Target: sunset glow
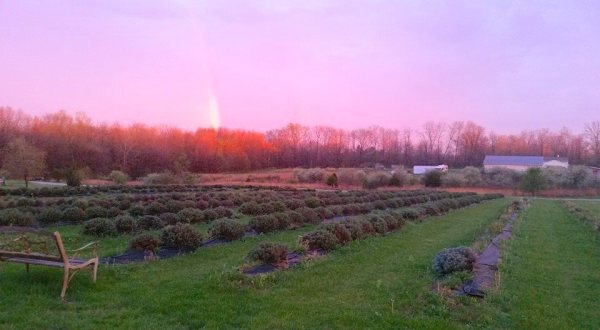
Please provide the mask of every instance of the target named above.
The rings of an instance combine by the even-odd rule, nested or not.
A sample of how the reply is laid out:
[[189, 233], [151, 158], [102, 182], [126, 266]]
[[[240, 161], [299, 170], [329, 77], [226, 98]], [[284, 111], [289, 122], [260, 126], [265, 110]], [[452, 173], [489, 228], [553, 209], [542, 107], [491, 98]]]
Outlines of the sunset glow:
[[212, 91], [209, 93], [207, 105], [207, 111], [206, 109], [208, 116], [210, 125], [213, 129], [217, 129], [220, 128], [220, 115], [219, 110], [218, 101], [214, 93]]
[[[362, 1], [325, 0], [321, 1], [63, 1], [41, 2], [26, 0], [0, 2], [0, 96], [0, 104], [38, 115], [64, 109], [70, 113], [85, 112], [96, 122], [140, 122], [139, 110], [144, 109], [144, 124], [167, 125], [193, 130], [201, 126], [223, 126], [264, 131], [295, 122], [305, 125], [331, 125], [347, 129], [375, 125], [418, 128], [433, 118], [440, 121], [471, 120], [496, 131], [515, 133], [533, 127], [580, 129], [587, 118], [598, 111], [595, 105], [600, 103], [600, 62], [599, 58], [600, 8], [599, 2], [563, 1], [547, 5], [526, 1]], [[216, 85], [218, 99], [210, 100], [210, 121], [195, 120], [207, 105], [197, 96], [209, 94]]]

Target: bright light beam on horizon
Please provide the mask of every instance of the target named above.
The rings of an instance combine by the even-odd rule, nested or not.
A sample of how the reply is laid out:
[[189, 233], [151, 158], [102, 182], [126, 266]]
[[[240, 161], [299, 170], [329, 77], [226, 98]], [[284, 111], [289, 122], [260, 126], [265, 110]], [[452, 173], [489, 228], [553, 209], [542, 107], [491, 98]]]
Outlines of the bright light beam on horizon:
[[218, 104], [217, 99], [213, 91], [211, 90], [208, 95], [207, 108], [208, 115], [210, 126], [214, 129], [219, 129], [220, 125], [220, 117]]

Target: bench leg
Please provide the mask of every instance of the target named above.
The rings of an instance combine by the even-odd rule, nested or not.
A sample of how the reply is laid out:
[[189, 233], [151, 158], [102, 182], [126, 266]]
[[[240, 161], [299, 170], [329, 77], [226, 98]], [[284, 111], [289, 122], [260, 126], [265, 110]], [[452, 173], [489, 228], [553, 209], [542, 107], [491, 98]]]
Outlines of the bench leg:
[[96, 283], [97, 275], [98, 265], [98, 261], [96, 261], [93, 265], [92, 278], [92, 282], [95, 283]]
[[29, 273], [29, 264], [25, 264], [27, 273]]
[[68, 286], [69, 280], [69, 269], [65, 267], [63, 281], [63, 285], [60, 297], [64, 302], [64, 297], [65, 297]]

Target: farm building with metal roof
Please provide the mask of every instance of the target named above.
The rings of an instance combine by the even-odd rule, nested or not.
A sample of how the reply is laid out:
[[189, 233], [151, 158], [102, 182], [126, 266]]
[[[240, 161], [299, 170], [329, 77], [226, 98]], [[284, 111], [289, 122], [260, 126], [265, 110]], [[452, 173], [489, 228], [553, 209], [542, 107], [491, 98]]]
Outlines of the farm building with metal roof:
[[525, 171], [530, 168], [535, 167], [539, 167], [558, 166], [568, 168], [569, 162], [567, 158], [555, 157], [531, 156], [507, 156], [487, 155], [484, 160], [483, 164], [486, 171], [495, 168], [505, 168], [520, 171]]

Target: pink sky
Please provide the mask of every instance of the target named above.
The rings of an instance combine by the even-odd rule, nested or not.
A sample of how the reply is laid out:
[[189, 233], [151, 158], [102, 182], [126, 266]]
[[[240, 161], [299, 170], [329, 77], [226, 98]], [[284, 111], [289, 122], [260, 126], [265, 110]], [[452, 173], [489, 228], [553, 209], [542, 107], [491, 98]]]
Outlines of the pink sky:
[[526, 129], [569, 127], [579, 132], [585, 122], [600, 119], [600, 3], [596, 1], [357, 1], [346, 0], [260, 1], [152, 1], [148, 0], [58, 1], [0, 0], [0, 105], [16, 108], [35, 115], [61, 110], [86, 112], [94, 121], [175, 125], [187, 129], [210, 126], [209, 105], [212, 92], [219, 107], [221, 126], [262, 130], [280, 127], [289, 122], [350, 128], [378, 125], [391, 128], [418, 127], [428, 120], [444, 121], [471, 120], [497, 132], [514, 132]]

